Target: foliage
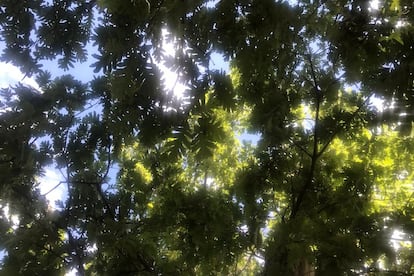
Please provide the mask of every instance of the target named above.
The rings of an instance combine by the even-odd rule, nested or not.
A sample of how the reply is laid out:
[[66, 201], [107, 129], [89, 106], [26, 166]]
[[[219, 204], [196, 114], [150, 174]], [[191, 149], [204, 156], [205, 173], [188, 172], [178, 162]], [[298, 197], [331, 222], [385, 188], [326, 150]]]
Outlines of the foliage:
[[[0, 90], [0, 248], [4, 254], [0, 273], [7, 275], [60, 275], [74, 268], [81, 275], [413, 275], [413, 146], [414, 66], [414, 7], [411, 0], [384, 0], [377, 10], [364, 0], [318, 1], [232, 0], [220, 1], [108, 0], [20, 1], [2, 0], [0, 11], [1, 38], [4, 46], [1, 59], [19, 67], [25, 75], [35, 77], [40, 90], [20, 84]], [[40, 178], [51, 166], [62, 176], [56, 187], [67, 189], [67, 197], [53, 206], [39, 190]], [[95, 73], [86, 84], [68, 74], [56, 77], [41, 68], [45, 61], [52, 60], [65, 70], [92, 59]], [[177, 73], [178, 81], [187, 86], [184, 97], [178, 99], [164, 84], [161, 63]], [[231, 66], [230, 72], [218, 71], [212, 64], [212, 56], [221, 54]], [[239, 142], [238, 136], [246, 132], [255, 133], [260, 139], [257, 145]], [[166, 41], [174, 45], [174, 55], [165, 52]], [[376, 108], [372, 102], [379, 99], [384, 103]]]

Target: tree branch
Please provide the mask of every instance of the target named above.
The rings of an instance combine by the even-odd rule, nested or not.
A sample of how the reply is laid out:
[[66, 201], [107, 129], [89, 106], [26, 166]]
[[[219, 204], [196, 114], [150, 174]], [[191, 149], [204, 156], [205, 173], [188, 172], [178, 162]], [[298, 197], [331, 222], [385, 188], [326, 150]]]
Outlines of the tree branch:
[[316, 105], [315, 118], [313, 144], [313, 151], [311, 155], [311, 163], [308, 176], [305, 183], [302, 188], [293, 204], [292, 209], [290, 216], [291, 219], [295, 217], [297, 214], [303, 201], [305, 195], [308, 190], [311, 186], [314, 178], [315, 168], [316, 170], [316, 165], [319, 155], [319, 151], [318, 147], [319, 141], [319, 126], [320, 106], [322, 97], [321, 92], [319, 88], [313, 64], [310, 55], [308, 57], [311, 69], [311, 73], [313, 80], [314, 84], [315, 100], [316, 100], [315, 105]]
[[60, 181], [60, 182], [47, 192], [44, 194], [42, 194], [42, 196], [46, 196], [47, 195], [57, 188], [62, 184], [66, 182], [67, 181]]
[[308, 149], [306, 149], [296, 142], [292, 140], [294, 139], [289, 139], [289, 140], [293, 145], [297, 147], [309, 157], [312, 158], [311, 152], [310, 154], [307, 150]]

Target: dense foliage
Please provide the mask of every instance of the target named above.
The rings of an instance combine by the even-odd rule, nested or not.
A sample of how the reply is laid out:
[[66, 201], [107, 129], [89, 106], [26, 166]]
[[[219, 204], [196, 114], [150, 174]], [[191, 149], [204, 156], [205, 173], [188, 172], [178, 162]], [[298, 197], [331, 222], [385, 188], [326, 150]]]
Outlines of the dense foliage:
[[[413, 221], [414, 136], [412, 130], [414, 99], [414, 3], [408, 0], [365, 1], [361, 0], [315, 1], [229, 0], [214, 1], [114, 0], [0, 0], [2, 60], [18, 66], [25, 75], [36, 79], [40, 90], [21, 84], [1, 90], [0, 113], [0, 245], [3, 257], [0, 268], [1, 275], [60, 275], [74, 269], [80, 275], [368, 275], [410, 275], [414, 274]], [[40, 191], [40, 176], [53, 167], [62, 177], [56, 188], [67, 188], [67, 198], [54, 205]], [[86, 84], [69, 74], [54, 76], [41, 66], [52, 60], [66, 70], [92, 60], [95, 73]], [[180, 99], [164, 84], [161, 63], [177, 73], [178, 81], [188, 87]], [[212, 56], [222, 56], [230, 65], [229, 72], [216, 69]], [[238, 141], [241, 133], [251, 132], [259, 138], [257, 145]], [[172, 56], [165, 51], [165, 43], [173, 43], [175, 52]]]

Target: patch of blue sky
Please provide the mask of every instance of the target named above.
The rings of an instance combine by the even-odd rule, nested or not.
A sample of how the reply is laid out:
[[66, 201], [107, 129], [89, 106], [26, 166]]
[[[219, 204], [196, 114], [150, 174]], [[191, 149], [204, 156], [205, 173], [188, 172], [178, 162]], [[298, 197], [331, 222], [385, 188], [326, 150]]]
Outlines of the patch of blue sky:
[[225, 61], [224, 56], [221, 54], [217, 52], [212, 52], [210, 56], [211, 57], [210, 62], [210, 68], [228, 73], [230, 72], [230, 65], [228, 61]]
[[256, 146], [261, 138], [261, 136], [260, 134], [244, 132], [239, 135], [236, 136], [239, 141], [243, 143], [247, 142], [254, 146]]

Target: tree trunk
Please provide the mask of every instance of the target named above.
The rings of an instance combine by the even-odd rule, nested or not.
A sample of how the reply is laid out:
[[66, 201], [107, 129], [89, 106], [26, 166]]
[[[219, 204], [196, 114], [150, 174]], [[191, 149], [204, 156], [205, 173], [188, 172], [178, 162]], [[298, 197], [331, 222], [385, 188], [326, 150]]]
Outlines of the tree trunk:
[[295, 266], [294, 271], [294, 276], [314, 276], [315, 274], [315, 270], [313, 266], [311, 265], [307, 259], [304, 258], [299, 261], [299, 263]]

